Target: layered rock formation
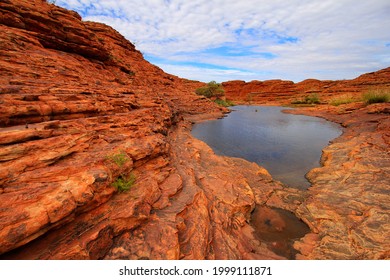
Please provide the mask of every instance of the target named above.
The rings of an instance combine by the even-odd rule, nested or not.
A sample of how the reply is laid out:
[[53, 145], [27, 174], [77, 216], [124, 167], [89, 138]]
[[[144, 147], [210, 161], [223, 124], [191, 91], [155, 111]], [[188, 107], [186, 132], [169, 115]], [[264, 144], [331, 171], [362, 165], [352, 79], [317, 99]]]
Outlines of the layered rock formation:
[[258, 103], [275, 105], [280, 104], [289, 104], [294, 101], [303, 99], [307, 96], [314, 94], [318, 95], [322, 102], [327, 102], [336, 97], [345, 95], [358, 98], [364, 93], [370, 90], [385, 89], [390, 89], [390, 67], [379, 71], [365, 74], [351, 80], [329, 81], [322, 81], [314, 79], [308, 79], [301, 82], [295, 83], [291, 81], [279, 80], [255, 81], [248, 82], [240, 81], [231, 81], [222, 83], [226, 94], [226, 98], [238, 102]]
[[[201, 84], [170, 75], [144, 60], [141, 53], [129, 42], [113, 29], [103, 24], [82, 21], [78, 14], [38, 0], [0, 1], [0, 57], [0, 165], [0, 252], [2, 258], [53, 259], [180, 259], [209, 259], [282, 258], [270, 250], [253, 235], [253, 228], [249, 225], [250, 215], [256, 204], [256, 199], [245, 173], [245, 164], [251, 166], [256, 178], [251, 180], [259, 186], [272, 184], [281, 189], [261, 168], [248, 163], [235, 167], [234, 160], [216, 157], [208, 147], [189, 136], [190, 120], [222, 116], [226, 111], [208, 100], [197, 96], [193, 91]], [[119, 192], [113, 185], [126, 184], [132, 188], [126, 192]], [[130, 183], [130, 175], [136, 178], [134, 185]]]
[[[360, 101], [363, 94], [371, 90], [390, 91], [390, 67], [379, 71], [362, 75], [353, 80], [333, 81], [322, 81], [311, 79], [296, 83], [281, 80], [242, 82], [244, 81], [232, 81], [223, 83], [227, 98], [239, 102], [270, 104], [290, 104], [296, 100], [302, 100], [307, 96], [316, 94], [323, 104], [312, 108], [301, 108], [290, 113], [318, 116], [341, 124], [344, 128], [344, 134], [323, 150], [322, 167], [312, 170], [307, 176], [312, 184], [306, 194], [307, 198], [294, 213], [308, 224], [312, 232], [308, 234], [300, 241], [295, 243], [295, 248], [300, 251], [299, 258], [308, 259], [390, 259], [390, 206], [389, 202], [390, 170], [389, 143], [390, 120], [390, 103], [367, 105]], [[346, 97], [352, 100], [338, 106], [327, 105], [333, 100]]]
[[[227, 111], [193, 93], [202, 84], [172, 76], [144, 60], [141, 53], [121, 35], [107, 25], [82, 21], [78, 14], [38, 0], [5, 0], [0, 3], [0, 258], [5, 259], [272, 259], [293, 258], [296, 252], [290, 249], [288, 256], [280, 252], [279, 244], [263, 238], [260, 229], [264, 223], [281, 231], [288, 225], [272, 207], [287, 210], [301, 218], [312, 230], [295, 244], [298, 258], [319, 259], [372, 259], [389, 258], [389, 204], [388, 200], [389, 170], [389, 104], [365, 106], [357, 103], [336, 107], [325, 105], [295, 112], [321, 116], [342, 123], [346, 132], [324, 151], [323, 166], [309, 173], [314, 186], [307, 192], [289, 188], [273, 180], [265, 169], [245, 160], [216, 156], [209, 147], [190, 136], [191, 122], [220, 117]], [[373, 85], [389, 86], [389, 68], [351, 80], [335, 82], [310, 80], [297, 84], [281, 81], [224, 83], [228, 98], [243, 101], [281, 104], [322, 88], [324, 99], [346, 92], [360, 92]], [[122, 193], [114, 187], [122, 184], [131, 188]]]
[[386, 104], [375, 104], [365, 107], [360, 104], [344, 105], [348, 110], [327, 106], [314, 109], [305, 109], [300, 112], [316, 116], [320, 116], [339, 123], [345, 127], [343, 135], [335, 140], [323, 150], [322, 167], [314, 169], [307, 175], [312, 184], [308, 191], [307, 198], [300, 206], [296, 212], [310, 227], [313, 232], [294, 245], [303, 254], [299, 257], [311, 259], [390, 259], [390, 204], [389, 200], [390, 172], [389, 142], [390, 120], [389, 116], [390, 104]]

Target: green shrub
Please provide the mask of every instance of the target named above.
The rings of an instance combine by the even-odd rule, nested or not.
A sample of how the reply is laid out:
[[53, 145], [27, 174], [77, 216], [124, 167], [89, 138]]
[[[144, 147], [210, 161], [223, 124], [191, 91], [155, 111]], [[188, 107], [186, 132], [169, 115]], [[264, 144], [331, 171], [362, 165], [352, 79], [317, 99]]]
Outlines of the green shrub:
[[209, 98], [214, 97], [215, 97], [218, 99], [219, 99], [225, 95], [224, 89], [223, 89], [221, 84], [214, 81], [210, 81], [206, 86], [202, 87], [199, 88], [195, 90], [196, 94], [205, 96]]
[[307, 96], [302, 99], [298, 100], [294, 100], [290, 103], [293, 104], [318, 104], [320, 103], [320, 99], [318, 95], [319, 94], [314, 93], [312, 94]]
[[130, 190], [133, 185], [134, 185], [136, 178], [134, 174], [132, 173], [131, 173], [127, 176], [123, 175], [123, 174], [118, 177], [113, 183], [112, 186], [116, 188], [118, 192], [124, 192]]
[[129, 161], [129, 159], [126, 153], [122, 151], [120, 153], [107, 156], [106, 159], [107, 159], [115, 163], [117, 166], [122, 167], [125, 163]]
[[298, 104], [296, 105], [302, 104], [306, 104], [304, 100], [297, 100], [299, 99], [291, 101], [291, 104], [295, 104], [293, 105]]
[[333, 105], [334, 106], [338, 106], [343, 104], [347, 104], [357, 101], [349, 95], [341, 95], [343, 96], [334, 97], [334, 98], [330, 100], [329, 104]]
[[305, 97], [305, 100], [306, 104], [318, 104], [320, 103], [320, 99], [318, 95], [319, 94], [313, 93], [315, 94], [312, 94], [308, 96]]
[[226, 107], [235, 106], [235, 105], [232, 101], [228, 100], [215, 99], [217, 100], [213, 101], [220, 106]]
[[371, 90], [366, 93], [364, 93], [362, 97], [363, 101], [367, 104], [381, 103], [390, 102], [390, 90], [388, 89], [379, 89], [377, 90]]

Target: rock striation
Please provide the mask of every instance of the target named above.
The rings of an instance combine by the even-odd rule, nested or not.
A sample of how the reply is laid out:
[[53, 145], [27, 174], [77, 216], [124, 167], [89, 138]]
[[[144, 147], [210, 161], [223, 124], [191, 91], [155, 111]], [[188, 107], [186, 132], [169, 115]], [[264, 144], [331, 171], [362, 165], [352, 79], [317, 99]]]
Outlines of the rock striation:
[[[390, 170], [389, 143], [390, 120], [389, 116], [390, 108], [389, 103], [367, 105], [360, 101], [362, 94], [371, 90], [380, 90], [390, 92], [390, 67], [376, 72], [364, 74], [352, 80], [334, 81], [322, 81], [311, 79], [296, 83], [281, 80], [242, 82], [244, 81], [231, 81], [223, 83], [227, 98], [240, 102], [268, 104], [288, 104], [312, 94], [319, 95], [322, 105], [297, 109], [289, 113], [318, 116], [340, 124], [344, 127], [344, 133], [323, 150], [322, 167], [314, 169], [307, 175], [312, 184], [306, 194], [304, 202], [293, 212], [310, 227], [311, 232], [293, 246], [301, 253], [296, 256], [303, 259], [390, 259], [390, 206], [389, 202]], [[339, 106], [332, 106], [332, 100], [347, 96], [352, 100]]]
[[[290, 105], [295, 100], [299, 100], [311, 94], [317, 94], [321, 101], [321, 105], [298, 108], [294, 110], [285, 110], [290, 113], [310, 115], [324, 118], [342, 125], [344, 129], [343, 135], [333, 141], [323, 151], [321, 162], [323, 166], [312, 170], [307, 175], [312, 185], [304, 195], [304, 201], [295, 209], [290, 209], [310, 227], [311, 232], [299, 241], [295, 242], [294, 246], [299, 252], [296, 258], [305, 259], [390, 259], [390, 213], [389, 194], [390, 178], [389, 174], [390, 166], [389, 146], [390, 103], [366, 105], [360, 100], [363, 93], [374, 90], [390, 91], [390, 67], [379, 71], [362, 75], [353, 80], [335, 81], [322, 81], [311, 79], [298, 83], [280, 80], [243, 82], [244, 81], [232, 81], [223, 83], [227, 98], [239, 102], [278, 105]], [[331, 105], [333, 99], [350, 97], [350, 101], [339, 106]]]
[[344, 96], [348, 96], [352, 98], [358, 98], [364, 93], [370, 90], [385, 89], [390, 90], [390, 67], [375, 72], [364, 74], [352, 80], [328, 81], [324, 81], [313, 79], [309, 79], [296, 83], [291, 81], [281, 80], [253, 81], [249, 82], [241, 81], [230, 81], [222, 83], [226, 94], [226, 98], [237, 102], [258, 103], [274, 105], [283, 104], [289, 104], [294, 101], [302, 99], [309, 95], [316, 94], [320, 97], [322, 102], [327, 102], [336, 97]]
[[[142, 54], [129, 42], [112, 28], [102, 24], [82, 21], [78, 14], [40, 0], [7, 0], [0, 2], [0, 203], [0, 252], [2, 259], [250, 259], [257, 258], [282, 259], [254, 236], [252, 227], [249, 223], [250, 215], [256, 204], [256, 197], [249, 182], [267, 186], [273, 179], [259, 167], [246, 163], [236, 167], [233, 160], [216, 157], [208, 147], [190, 136], [191, 120], [220, 117], [228, 111], [199, 96], [193, 90], [202, 84], [164, 73], [161, 69], [144, 60]], [[120, 192], [113, 186], [129, 179], [130, 175], [137, 179], [128, 192]], [[255, 171], [255, 179], [247, 179], [245, 164]], [[273, 185], [282, 188], [277, 182]]]
[[388, 114], [390, 107], [390, 103], [385, 104], [375, 104], [365, 107], [355, 104], [355, 108], [349, 106], [348, 111], [335, 110], [334, 106], [325, 106], [315, 109], [305, 109], [303, 113], [326, 118], [339, 123], [345, 128], [343, 135], [336, 139], [327, 147], [323, 151], [322, 161], [323, 167], [312, 169], [307, 176], [312, 183], [308, 191], [307, 198], [299, 207], [296, 212], [309, 226], [312, 232], [305, 237], [301, 242], [296, 242], [295, 247], [302, 252], [299, 258], [310, 259], [390, 259], [390, 205], [389, 201], [390, 171], [389, 143], [390, 119]]

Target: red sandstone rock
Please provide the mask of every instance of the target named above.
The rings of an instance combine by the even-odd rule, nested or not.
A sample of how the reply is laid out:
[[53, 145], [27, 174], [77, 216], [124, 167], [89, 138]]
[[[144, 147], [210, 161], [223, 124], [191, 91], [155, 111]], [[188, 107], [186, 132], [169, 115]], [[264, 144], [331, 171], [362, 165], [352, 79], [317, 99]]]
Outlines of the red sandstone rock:
[[[310, 108], [302, 108], [297, 111], [285, 110], [291, 113], [319, 116], [341, 124], [344, 128], [344, 134], [323, 150], [322, 163], [325, 166], [311, 170], [308, 176], [313, 185], [306, 193], [294, 193], [289, 189], [272, 188], [266, 197], [262, 196], [260, 201], [266, 201], [266, 205], [275, 206], [295, 212], [311, 229], [312, 233], [307, 234], [300, 242], [295, 242], [295, 248], [300, 251], [296, 258], [303, 259], [388, 259], [390, 255], [389, 216], [388, 190], [390, 179], [388, 175], [389, 159], [389, 103], [367, 105], [358, 100], [364, 92], [374, 89], [386, 90], [390, 88], [390, 67], [377, 72], [366, 74], [350, 81], [328, 81], [308, 80], [295, 84], [290, 82], [274, 81], [244, 83], [235, 81], [223, 83], [228, 98], [237, 101], [271, 104], [286, 104], [316, 92], [324, 103], [345, 95], [355, 97], [358, 101], [338, 106], [324, 104]], [[281, 195], [285, 190], [289, 195]]]
[[389, 103], [378, 105], [372, 105], [351, 111], [347, 114], [335, 112], [333, 106], [302, 110], [307, 114], [321, 116], [340, 123], [345, 127], [343, 135], [334, 141], [331, 145], [324, 149], [322, 159], [323, 167], [313, 169], [308, 176], [313, 185], [309, 188], [308, 197], [297, 209], [297, 214], [309, 225], [313, 232], [318, 234], [315, 244], [305, 238], [296, 246], [301, 249], [304, 258], [313, 259], [389, 259], [390, 246], [389, 235], [390, 230], [388, 221], [390, 216], [389, 210], [388, 191], [390, 179], [388, 170], [390, 162], [388, 151], [390, 143], [388, 133], [390, 129], [390, 119], [386, 113], [372, 113], [372, 108], [382, 108], [376, 112], [386, 112], [390, 107]]
[[[206, 99], [201, 99], [192, 92], [200, 83], [179, 79], [146, 62], [134, 46], [113, 29], [102, 24], [83, 22], [76, 13], [39, 1], [1, 1], [0, 6], [0, 36], [1, 40], [0, 81], [0, 202], [2, 206], [0, 216], [0, 254], [29, 243], [45, 250], [29, 251], [29, 258], [102, 258], [112, 242], [108, 240], [145, 222], [150, 215], [151, 207], [163, 194], [159, 208], [165, 208], [169, 203], [169, 197], [179, 190], [174, 187], [163, 183], [166, 175], [160, 169], [166, 167], [169, 148], [167, 135], [172, 125], [184, 115], [198, 113], [201, 108], [206, 112], [222, 115], [221, 110]], [[116, 202], [117, 198], [126, 194], [117, 195], [112, 183], [122, 174], [135, 173], [146, 164], [150, 164], [159, 175], [154, 181], [137, 175], [137, 185], [144, 187], [134, 202]], [[59, 240], [48, 242], [50, 233], [64, 228], [68, 226], [63, 241], [69, 233], [70, 247], [65, 248]], [[122, 152], [128, 160], [123, 166], [119, 166], [106, 158]], [[109, 216], [112, 221], [107, 223], [102, 213]], [[154, 159], [163, 159], [163, 165]], [[38, 238], [49, 231], [44, 239]], [[76, 236], [80, 237], [79, 241], [74, 240]]]
[[298, 83], [290, 81], [276, 80], [243, 82], [245, 81], [231, 81], [222, 83], [226, 94], [226, 98], [238, 102], [243, 102], [269, 104], [275, 105], [282, 104], [288, 104], [293, 101], [302, 99], [306, 96], [313, 94], [317, 94], [320, 98], [322, 102], [328, 102], [335, 97], [344, 95], [359, 98], [363, 93], [373, 89], [390, 89], [390, 67], [379, 71], [362, 75], [355, 79], [339, 81], [323, 81], [312, 79], [308, 79]]
[[[225, 111], [206, 99], [198, 96], [193, 92], [201, 83], [186, 80], [164, 73], [161, 69], [146, 62], [134, 46], [113, 29], [102, 24], [82, 22], [76, 13], [36, 0], [32, 1], [3, 1], [0, 5], [1, 16], [0, 105], [0, 205], [0, 251], [2, 258], [51, 259], [87, 259], [148, 258], [153, 259], [280, 258], [257, 240], [249, 223], [250, 213], [255, 202], [253, 194], [243, 175], [239, 181], [228, 163], [216, 156], [205, 145], [190, 138], [188, 125], [178, 131], [173, 127], [184, 118], [195, 120], [201, 112], [203, 117], [221, 117]], [[136, 182], [129, 192], [118, 193], [113, 186], [117, 178], [123, 178], [131, 173], [135, 174]], [[203, 157], [210, 166], [201, 168], [199, 157]], [[123, 163], [115, 162], [114, 158], [119, 155], [124, 158]], [[230, 187], [228, 191], [221, 189], [221, 184]]]
[[[339, 98], [348, 95], [358, 101], [338, 106], [324, 105], [289, 112], [292, 113], [319, 116], [341, 124], [344, 128], [344, 134], [323, 150], [322, 163], [325, 166], [311, 170], [308, 176], [313, 185], [306, 193], [294, 194], [287, 188], [288, 195], [273, 196], [282, 190], [276, 189], [269, 190], [273, 194], [261, 199], [271, 206], [275, 205], [296, 213], [311, 229], [312, 233], [307, 234], [301, 241], [295, 243], [294, 247], [301, 252], [296, 257], [302, 259], [388, 259], [390, 255], [389, 219], [390, 215], [388, 197], [390, 178], [388, 174], [389, 165], [389, 112], [390, 108], [389, 103], [367, 105], [359, 101], [362, 94], [370, 90], [390, 90], [390, 67], [376, 72], [365, 74], [353, 80], [337, 81], [321, 81], [310, 79], [295, 84], [287, 81], [255, 81], [248, 83], [237, 81], [223, 83], [227, 98], [231, 100], [267, 104], [287, 104], [314, 93], [318, 95], [323, 103], [328, 103], [334, 98]], [[289, 195], [292, 199], [286, 200]]]

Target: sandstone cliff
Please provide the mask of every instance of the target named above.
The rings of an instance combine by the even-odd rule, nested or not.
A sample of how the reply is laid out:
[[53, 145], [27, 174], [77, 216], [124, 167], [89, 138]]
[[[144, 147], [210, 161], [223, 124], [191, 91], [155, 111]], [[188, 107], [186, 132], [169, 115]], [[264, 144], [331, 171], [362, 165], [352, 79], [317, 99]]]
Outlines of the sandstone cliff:
[[[366, 105], [361, 100], [362, 94], [371, 90], [390, 91], [390, 67], [379, 71], [362, 75], [355, 79], [339, 81], [322, 81], [311, 79], [296, 83], [281, 80], [242, 82], [244, 81], [231, 81], [223, 83], [227, 98], [235, 101], [262, 104], [285, 105], [297, 100], [301, 100], [314, 93], [320, 98], [320, 105], [297, 109], [289, 113], [317, 116], [339, 123], [344, 127], [344, 133], [323, 150], [322, 167], [314, 169], [307, 175], [312, 185], [305, 194], [305, 199], [294, 213], [310, 226], [311, 232], [294, 245], [300, 252], [297, 257], [307, 259], [390, 259], [390, 207], [389, 200], [390, 172], [389, 142], [390, 120], [390, 103]], [[332, 104], [332, 100], [342, 99], [346, 96], [351, 100], [337, 107]]]
[[[189, 133], [190, 123], [182, 118], [193, 119], [202, 112], [202, 117], [221, 117], [225, 111], [206, 99], [193, 94], [199, 83], [185, 80], [165, 73], [157, 67], [147, 62], [131, 43], [110, 27], [99, 23], [83, 22], [78, 14], [39, 0], [7, 0], [0, 2], [0, 203], [0, 252], [4, 258], [53, 259], [137, 259], [141, 258], [162, 259], [209, 259], [280, 258], [254, 237], [252, 228], [248, 223], [255, 204], [254, 194], [245, 176], [234, 172], [235, 168], [230, 159], [217, 158], [204, 144], [191, 138]], [[137, 179], [128, 192], [118, 192], [112, 184], [125, 179], [131, 174]], [[271, 179], [266, 172], [259, 175], [259, 184], [267, 184]]]
[[327, 102], [338, 96], [347, 96], [359, 98], [364, 93], [370, 90], [383, 89], [390, 89], [390, 67], [376, 72], [364, 74], [352, 80], [324, 81], [313, 79], [309, 79], [296, 83], [291, 81], [281, 80], [253, 81], [249, 82], [239, 81], [230, 81], [222, 83], [226, 93], [226, 98], [235, 101], [268, 104], [288, 104], [293, 101], [301, 99], [308, 95], [315, 94], [319, 95], [323, 102]]

